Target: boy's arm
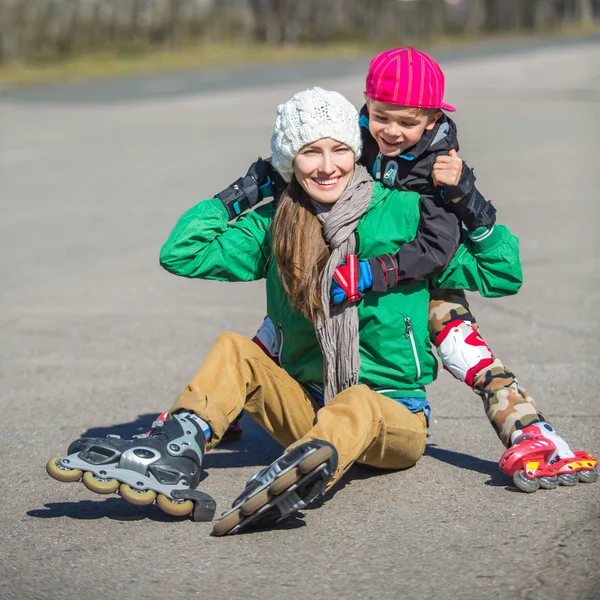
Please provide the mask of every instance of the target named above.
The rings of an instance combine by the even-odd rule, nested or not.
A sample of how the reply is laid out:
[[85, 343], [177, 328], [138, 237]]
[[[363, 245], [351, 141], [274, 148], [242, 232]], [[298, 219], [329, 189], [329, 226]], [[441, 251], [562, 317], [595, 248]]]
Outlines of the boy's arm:
[[442, 272], [454, 255], [460, 242], [460, 227], [458, 219], [452, 212], [448, 212], [432, 195], [422, 194], [420, 198], [420, 217], [419, 226], [414, 239], [402, 245], [394, 257], [397, 268], [397, 285], [408, 285], [426, 280]]
[[462, 289], [479, 292], [483, 297], [498, 297], [516, 294], [522, 285], [523, 277], [519, 253], [519, 239], [514, 235], [503, 225], [496, 225], [491, 229], [482, 228], [475, 232], [468, 234], [464, 231], [460, 247], [447, 269], [439, 276], [432, 280], [432, 285], [437, 288]]
[[374, 291], [385, 291], [389, 288], [398, 285], [408, 285], [423, 281], [440, 274], [449, 263], [456, 252], [460, 242], [460, 227], [457, 217], [443, 208], [435, 197], [429, 194], [422, 194], [419, 201], [420, 213], [419, 225], [414, 239], [402, 245], [396, 253], [383, 255], [370, 259], [369, 263], [372, 271], [372, 283]]
[[[496, 225], [490, 229], [482, 228], [472, 233], [463, 230], [460, 246], [450, 264], [441, 275], [432, 278], [431, 285], [436, 288], [461, 289], [480, 292], [483, 297], [498, 297], [516, 294], [522, 285], [522, 271], [519, 254], [519, 240], [504, 225]], [[339, 304], [347, 299], [358, 300], [366, 290], [371, 289], [377, 292], [385, 292], [396, 285], [397, 264], [394, 255], [386, 254], [362, 261], [350, 268], [346, 262], [339, 266], [335, 271], [331, 290], [331, 299], [334, 304]], [[354, 268], [355, 276], [351, 278], [350, 273]]]
[[270, 251], [267, 235], [274, 211], [272, 203], [262, 206], [233, 223], [229, 223], [229, 214], [218, 197], [202, 201], [182, 215], [160, 251], [160, 265], [168, 271], [179, 276], [226, 281], [249, 281], [264, 278]]
[[263, 159], [259, 157], [249, 168], [245, 176], [238, 179], [222, 191], [215, 195], [221, 202], [226, 210], [230, 219], [235, 219], [248, 210], [250, 210], [264, 199], [271, 196], [277, 202], [288, 185], [272, 165], [271, 158]]

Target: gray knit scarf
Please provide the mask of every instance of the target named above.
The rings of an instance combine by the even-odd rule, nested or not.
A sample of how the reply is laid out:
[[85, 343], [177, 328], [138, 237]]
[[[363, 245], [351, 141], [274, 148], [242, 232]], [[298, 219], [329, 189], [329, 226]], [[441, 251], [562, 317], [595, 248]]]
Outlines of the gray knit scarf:
[[323, 313], [324, 317], [319, 316], [315, 323], [315, 329], [323, 357], [323, 375], [324, 401], [326, 405], [340, 392], [357, 383], [360, 365], [359, 346], [359, 324], [356, 304], [345, 302], [340, 305], [330, 305], [330, 289], [334, 271], [345, 260], [347, 256], [356, 252], [355, 230], [360, 219], [370, 204], [373, 191], [373, 181], [364, 166], [356, 165], [352, 178], [342, 195], [334, 205], [324, 205], [310, 198], [316, 210], [316, 215], [323, 227], [323, 234], [330, 251], [330, 257], [322, 273], [320, 282]]

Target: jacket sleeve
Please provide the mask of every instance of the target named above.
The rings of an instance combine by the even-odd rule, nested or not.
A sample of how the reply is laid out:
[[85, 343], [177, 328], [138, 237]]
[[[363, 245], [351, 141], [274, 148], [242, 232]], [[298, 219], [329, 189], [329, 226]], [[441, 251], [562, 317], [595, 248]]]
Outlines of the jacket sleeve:
[[440, 274], [449, 263], [457, 250], [460, 240], [460, 230], [458, 218], [438, 204], [433, 196], [428, 194], [422, 194], [420, 200], [420, 208], [421, 216], [415, 239], [403, 245], [395, 255], [398, 265], [398, 285], [407, 285], [425, 280]]
[[433, 286], [437, 288], [462, 289], [473, 291], [479, 291], [483, 297], [498, 297], [516, 294], [521, 287], [523, 279], [522, 270], [519, 254], [519, 240], [504, 225], [496, 225], [490, 230], [481, 228], [469, 236], [464, 230], [459, 248], [447, 269], [440, 275], [432, 280]]
[[273, 204], [267, 204], [229, 224], [227, 210], [217, 198], [202, 201], [182, 215], [160, 251], [160, 265], [168, 271], [178, 276], [224, 281], [249, 281], [263, 278], [266, 274], [266, 268], [270, 250], [267, 234], [273, 215]]

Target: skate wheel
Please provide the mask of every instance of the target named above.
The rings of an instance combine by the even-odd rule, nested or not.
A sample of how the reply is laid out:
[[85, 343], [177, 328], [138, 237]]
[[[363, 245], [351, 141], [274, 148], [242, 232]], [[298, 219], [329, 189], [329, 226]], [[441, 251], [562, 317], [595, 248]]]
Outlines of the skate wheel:
[[80, 480], [82, 476], [82, 471], [78, 469], [70, 469], [63, 466], [60, 462], [64, 457], [55, 457], [46, 463], [46, 470], [49, 475], [56, 480], [63, 482], [75, 482]]
[[540, 486], [544, 489], [554, 489], [558, 487], [559, 483], [557, 476], [540, 476], [539, 478]]
[[590, 470], [582, 470], [578, 472], [578, 477], [579, 481], [586, 483], [593, 483], [598, 480], [599, 474], [597, 468]]
[[254, 496], [245, 501], [240, 508], [241, 513], [245, 516], [249, 516], [255, 513], [272, 500], [272, 496], [267, 488], [258, 493]]
[[329, 446], [324, 446], [319, 448], [314, 452], [300, 462], [297, 467], [298, 471], [302, 474], [307, 474], [326, 461], [330, 459], [333, 453], [333, 448]]
[[156, 492], [152, 490], [138, 490], [131, 487], [127, 484], [124, 483], [120, 485], [119, 491], [122, 497], [127, 501], [135, 505], [141, 506], [151, 504], [153, 503], [156, 497]]
[[119, 482], [115, 479], [106, 479], [97, 477], [91, 472], [85, 472], [83, 475], [83, 484], [91, 491], [100, 494], [110, 494], [116, 492], [119, 487]]
[[300, 480], [302, 476], [307, 474], [331, 458], [333, 451], [332, 447], [326, 446], [318, 449], [300, 462], [295, 469], [289, 471], [272, 482], [269, 488], [270, 492], [274, 495], [279, 495]]
[[281, 476], [272, 482], [269, 489], [272, 495], [277, 496], [284, 492], [286, 490], [301, 479], [302, 475], [297, 467]]
[[516, 486], [521, 490], [527, 493], [532, 493], [538, 490], [540, 483], [538, 479], [528, 479], [522, 470], [520, 470], [513, 475], [513, 480]]
[[166, 513], [173, 516], [183, 517], [191, 513], [194, 507], [192, 500], [173, 500], [162, 494], [158, 494], [156, 501], [159, 508]]
[[235, 527], [241, 523], [245, 518], [242, 514], [240, 509], [236, 509], [227, 515], [222, 518], [214, 525], [213, 529], [212, 534], [216, 536], [223, 536], [227, 534]]
[[579, 480], [578, 473], [564, 473], [558, 475], [559, 484], [565, 486], [573, 486], [577, 484]]

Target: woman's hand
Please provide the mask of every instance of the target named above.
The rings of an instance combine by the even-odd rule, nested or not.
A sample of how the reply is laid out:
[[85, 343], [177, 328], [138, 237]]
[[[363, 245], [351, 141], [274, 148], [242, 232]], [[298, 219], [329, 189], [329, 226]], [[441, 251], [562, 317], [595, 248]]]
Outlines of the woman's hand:
[[463, 167], [463, 162], [455, 150], [451, 149], [447, 156], [438, 156], [435, 163], [434, 163], [432, 172], [433, 182], [435, 186], [442, 186], [449, 185], [456, 186], [459, 184]]

